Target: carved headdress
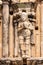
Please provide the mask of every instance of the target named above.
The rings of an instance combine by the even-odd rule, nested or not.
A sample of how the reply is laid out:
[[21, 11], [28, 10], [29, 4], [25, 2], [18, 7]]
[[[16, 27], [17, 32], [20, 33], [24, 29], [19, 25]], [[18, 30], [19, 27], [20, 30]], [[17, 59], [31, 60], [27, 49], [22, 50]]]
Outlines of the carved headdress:
[[21, 14], [21, 18], [24, 22], [28, 17], [28, 16], [26, 12], [22, 12]]

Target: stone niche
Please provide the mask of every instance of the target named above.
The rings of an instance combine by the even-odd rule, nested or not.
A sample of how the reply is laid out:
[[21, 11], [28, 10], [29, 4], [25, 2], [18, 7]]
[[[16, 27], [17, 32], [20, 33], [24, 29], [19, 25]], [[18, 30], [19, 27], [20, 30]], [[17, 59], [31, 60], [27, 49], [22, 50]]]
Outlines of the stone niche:
[[[16, 45], [20, 42], [16, 42], [17, 39], [17, 37], [20, 37], [18, 36], [18, 32], [17, 31], [18, 31], [18, 24], [20, 24], [20, 25], [24, 23], [21, 22], [23, 20], [21, 19], [21, 15], [23, 12], [27, 14], [27, 17], [28, 17], [28, 21], [30, 21], [30, 23], [33, 25], [34, 29], [31, 33], [30, 37], [31, 36], [31, 41], [30, 41], [30, 45], [31, 47], [35, 47], [35, 42], [34, 42], [34, 34], [35, 32], [34, 31], [35, 31], [35, 26], [34, 26], [36, 22], [36, 15], [35, 14], [37, 13], [35, 12], [36, 10], [34, 9], [35, 8], [36, 4], [30, 2], [30, 3], [16, 3], [13, 7], [14, 10], [13, 11], [14, 12], [14, 23], [13, 24], [15, 27], [14, 28], [17, 28], [15, 29], [15, 43]], [[26, 51], [24, 49], [26, 49], [25, 45], [26, 46], [25, 43], [22, 41], [21, 42], [23, 42], [23, 44], [22, 45], [18, 45], [19, 46], [19, 49], [16, 48], [16, 46], [15, 46], [15, 51], [18, 50], [19, 53], [18, 55], [21, 56], [22, 55], [21, 52], [22, 50], [24, 50], [23, 53]], [[33, 48], [32, 49], [29, 48], [31, 50], [31, 52], [29, 52], [30, 53], [30, 58], [32, 56], [35, 54], [35, 49], [34, 52], [33, 52]], [[33, 55], [31, 55], [31, 53], [33, 53]], [[21, 33], [19, 33], [19, 36]], [[21, 27], [19, 27], [20, 29]], [[18, 39], [20, 41], [19, 38]], [[22, 48], [20, 48], [21, 46]], [[18, 43], [16, 44], [16, 43]], [[16, 52], [15, 52], [16, 53]], [[29, 56], [29, 55], [28, 56]]]

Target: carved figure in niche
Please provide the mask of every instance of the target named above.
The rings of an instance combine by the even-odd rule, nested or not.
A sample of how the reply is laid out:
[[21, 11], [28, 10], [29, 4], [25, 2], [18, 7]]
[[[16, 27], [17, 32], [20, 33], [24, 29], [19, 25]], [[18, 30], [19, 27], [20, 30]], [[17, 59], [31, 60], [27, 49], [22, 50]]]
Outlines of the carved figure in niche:
[[21, 50], [21, 54], [19, 54], [23, 56], [21, 57], [30, 57], [31, 55], [31, 47], [30, 43], [31, 31], [34, 29], [32, 23], [28, 20], [28, 16], [26, 12], [22, 12], [21, 17], [22, 21], [20, 22], [19, 22], [18, 26], [18, 30], [19, 42]]

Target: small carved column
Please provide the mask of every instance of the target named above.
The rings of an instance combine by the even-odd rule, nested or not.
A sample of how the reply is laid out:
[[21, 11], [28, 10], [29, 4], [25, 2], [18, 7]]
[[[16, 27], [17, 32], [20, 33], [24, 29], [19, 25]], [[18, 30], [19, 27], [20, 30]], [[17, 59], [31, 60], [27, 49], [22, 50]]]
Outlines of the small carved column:
[[2, 56], [2, 11], [1, 13], [2, 10], [0, 6], [0, 59]]
[[3, 46], [3, 57], [8, 57], [8, 45], [9, 41], [8, 43], [9, 39], [8, 41], [9, 35], [8, 36], [9, 28], [9, 5], [8, 1], [6, 1], [4, 0], [3, 3], [3, 17], [2, 28], [3, 34], [2, 32], [3, 38], [3, 42], [2, 40]]
[[31, 20], [33, 27], [33, 31], [31, 33], [31, 56], [34, 57], [35, 57], [35, 27], [36, 17], [36, 13], [34, 8], [32, 8], [32, 13], [31, 11], [32, 15], [33, 19], [32, 17]]
[[43, 58], [43, 1], [41, 1], [41, 55]]
[[35, 46], [36, 50], [36, 57], [40, 57], [40, 3], [38, 3], [36, 10], [36, 26], [35, 30], [36, 38], [35, 36], [36, 40]]
[[10, 15], [10, 19], [9, 30], [9, 47], [10, 51], [9, 49], [10, 55], [10, 57], [13, 57], [14, 45], [13, 38], [14, 40], [13, 35], [13, 15]]
[[2, 19], [0, 22], [0, 59], [2, 56]]
[[15, 54], [14, 52], [16, 58], [17, 56], [18, 58], [18, 35], [17, 31], [18, 33], [17, 28], [17, 20], [14, 20], [14, 32], [15, 40], [14, 38], [15, 42], [14, 40], [15, 44], [14, 42], [15, 46], [14, 50]]

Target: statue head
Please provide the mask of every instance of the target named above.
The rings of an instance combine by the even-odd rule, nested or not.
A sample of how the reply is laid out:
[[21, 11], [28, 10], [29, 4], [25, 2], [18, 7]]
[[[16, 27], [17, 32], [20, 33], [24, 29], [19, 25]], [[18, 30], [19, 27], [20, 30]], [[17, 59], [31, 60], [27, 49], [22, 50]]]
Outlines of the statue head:
[[23, 21], [27, 20], [28, 17], [26, 12], [22, 12], [21, 17], [21, 18]]

